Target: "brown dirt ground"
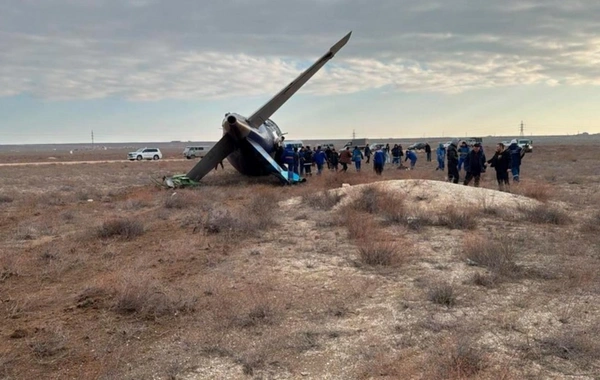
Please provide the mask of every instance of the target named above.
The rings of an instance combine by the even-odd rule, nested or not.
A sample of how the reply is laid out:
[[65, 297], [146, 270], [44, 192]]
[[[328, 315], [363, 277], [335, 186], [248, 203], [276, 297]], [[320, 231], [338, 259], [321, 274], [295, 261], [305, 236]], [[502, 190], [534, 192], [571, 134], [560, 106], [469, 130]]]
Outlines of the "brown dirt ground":
[[[386, 170], [381, 178], [371, 172], [327, 173], [296, 187], [279, 187], [275, 179], [244, 178], [229, 167], [210, 174], [201, 188], [171, 191], [154, 187], [149, 177], [188, 171], [192, 161], [137, 162], [0, 167], [0, 340], [0, 379], [249, 379], [465, 379], [597, 379], [600, 372], [600, 309], [600, 152], [594, 146], [543, 146], [524, 159], [522, 183], [509, 194], [496, 192], [491, 172], [484, 177], [482, 190], [442, 182], [444, 176], [421, 156], [414, 171]], [[360, 249], [381, 243], [391, 245], [398, 264], [374, 266], [361, 260]], [[503, 272], [481, 263], [467, 264], [479, 250], [488, 249], [497, 256], [508, 251], [508, 269]], [[103, 223], [124, 219], [115, 229], [133, 236], [99, 237]], [[365, 212], [367, 183], [375, 183], [377, 198], [387, 201]], [[439, 222], [449, 214], [453, 223], [465, 222], [463, 229]], [[420, 229], [407, 221], [424, 220]], [[14, 154], [3, 162], [20, 162]], [[335, 189], [328, 198], [319, 191]], [[392, 213], [402, 218], [387, 220]]]

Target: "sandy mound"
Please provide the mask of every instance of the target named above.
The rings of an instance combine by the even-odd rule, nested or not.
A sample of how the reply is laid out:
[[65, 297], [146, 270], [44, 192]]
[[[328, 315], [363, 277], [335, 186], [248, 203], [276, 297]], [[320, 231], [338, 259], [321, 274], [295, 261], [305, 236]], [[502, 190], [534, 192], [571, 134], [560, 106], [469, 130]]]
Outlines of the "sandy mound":
[[[485, 188], [478, 188], [439, 181], [438, 180], [391, 180], [344, 187], [330, 190], [342, 195], [342, 199], [335, 209], [342, 207], [351, 202], [361, 195], [364, 189], [371, 187], [393, 194], [404, 196], [407, 203], [424, 208], [433, 209], [442, 209], [449, 206], [463, 207], [468, 206], [484, 208], [489, 207], [501, 208], [505, 210], [536, 206], [541, 203], [536, 200], [518, 195]], [[283, 205], [295, 206], [301, 204], [301, 198], [293, 198], [283, 203]]]

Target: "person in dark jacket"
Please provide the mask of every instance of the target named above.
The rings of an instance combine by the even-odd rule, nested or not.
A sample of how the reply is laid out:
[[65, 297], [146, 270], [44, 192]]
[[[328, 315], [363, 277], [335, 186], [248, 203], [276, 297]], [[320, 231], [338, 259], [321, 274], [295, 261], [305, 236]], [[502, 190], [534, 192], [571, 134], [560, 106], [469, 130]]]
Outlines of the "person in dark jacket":
[[427, 162], [431, 162], [431, 152], [432, 154], [431, 146], [427, 143], [426, 142], [425, 149], [427, 160]]
[[458, 148], [458, 143], [459, 139], [455, 138], [448, 147], [446, 157], [447, 155], [448, 171], [448, 181], [458, 184], [459, 180], [458, 161], [459, 163]]
[[374, 158], [374, 169], [377, 175], [381, 175], [382, 173], [385, 161], [385, 155], [381, 148], [382, 147], [377, 147], [377, 150], [375, 151]]
[[511, 143], [507, 149], [511, 156], [511, 170], [514, 182], [519, 182], [520, 178], [520, 169], [521, 161], [525, 154], [525, 152], [517, 143], [517, 139], [512, 139]]
[[396, 165], [400, 164], [400, 150], [397, 144], [395, 144], [391, 151], [392, 155], [392, 164], [396, 164]]
[[329, 169], [331, 169], [331, 162], [330, 164], [331, 156], [331, 147], [327, 146], [327, 148], [325, 149], [326, 161], [328, 170]]
[[294, 162], [292, 171], [297, 174], [299, 175], [299, 173], [300, 157], [297, 146], [293, 148], [294, 154]]
[[304, 152], [303, 157], [303, 162], [304, 170], [306, 174], [306, 176], [312, 176], [312, 170], [311, 170], [313, 163], [313, 153], [310, 147], [308, 146], [307, 146]]
[[332, 148], [331, 150], [330, 161], [330, 165], [331, 169], [337, 172], [338, 171], [339, 163], [339, 156], [335, 148]]
[[366, 145], [364, 149], [364, 155], [366, 158], [366, 163], [368, 164], [370, 162], [370, 158], [372, 153], [370, 148], [369, 145]]
[[496, 177], [498, 182], [499, 190], [509, 192], [510, 190], [509, 185], [510, 187], [508, 171], [511, 169], [511, 157], [509, 151], [505, 147], [503, 143], [497, 143], [496, 151], [494, 155], [491, 159], [487, 161], [496, 171]]
[[282, 155], [281, 160], [286, 166], [288, 182], [293, 180], [294, 152], [293, 148], [289, 143], [284, 150]]
[[466, 177], [463, 184], [467, 187], [471, 180], [474, 179], [474, 186], [479, 187], [480, 182], [481, 174], [485, 169], [485, 157], [482, 152], [480, 143], [475, 143], [473, 148], [467, 156], [464, 163], [466, 173]]

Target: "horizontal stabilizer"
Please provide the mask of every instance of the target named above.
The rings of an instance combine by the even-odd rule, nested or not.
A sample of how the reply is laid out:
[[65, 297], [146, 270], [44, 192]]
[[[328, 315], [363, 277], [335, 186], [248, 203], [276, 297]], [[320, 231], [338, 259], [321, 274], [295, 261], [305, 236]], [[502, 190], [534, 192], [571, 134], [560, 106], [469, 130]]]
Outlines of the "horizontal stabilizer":
[[257, 128], [261, 125], [268, 119], [295, 93], [323, 66], [347, 43], [350, 38], [352, 32], [350, 32], [334, 45], [318, 60], [301, 74], [293, 81], [270, 100], [252, 115], [247, 119], [250, 125]]
[[235, 139], [228, 134], [225, 134], [208, 152], [187, 174], [187, 177], [195, 181], [198, 181], [215, 168], [216, 165], [229, 156], [235, 149]]
[[302, 180], [298, 174], [293, 173], [292, 181], [288, 181], [288, 172], [281, 167], [258, 143], [254, 141], [250, 138], [246, 139], [252, 146], [261, 156], [264, 160], [264, 162], [280, 180], [285, 183], [290, 183], [301, 182]]

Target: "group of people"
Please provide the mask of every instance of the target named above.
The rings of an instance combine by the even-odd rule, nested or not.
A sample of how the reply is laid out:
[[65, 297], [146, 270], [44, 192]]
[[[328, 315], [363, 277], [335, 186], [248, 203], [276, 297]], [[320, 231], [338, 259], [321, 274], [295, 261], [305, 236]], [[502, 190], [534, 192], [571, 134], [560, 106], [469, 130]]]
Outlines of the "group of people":
[[[316, 175], [321, 175], [325, 167], [333, 171], [339, 171], [346, 172], [353, 162], [356, 172], [361, 172], [363, 159], [368, 165], [373, 155], [373, 168], [377, 175], [381, 175], [386, 164], [391, 163], [399, 168], [414, 169], [418, 158], [414, 150], [403, 150], [401, 145], [395, 144], [391, 149], [389, 143], [385, 146], [377, 145], [373, 151], [368, 145], [363, 150], [356, 146], [351, 150], [349, 146], [339, 152], [330, 146], [323, 150], [320, 145], [313, 149], [309, 146], [298, 147], [286, 146], [278, 157], [279, 164], [288, 169], [289, 180], [294, 173], [303, 176], [312, 176], [312, 166], [316, 166]], [[488, 164], [495, 169], [500, 191], [509, 191], [509, 170], [515, 182], [519, 182], [521, 160], [526, 152], [513, 139], [507, 148], [503, 143], [498, 143], [493, 156], [488, 161], [480, 143], [476, 143], [471, 147], [464, 141], [455, 138], [446, 149], [441, 142], [436, 151], [438, 165], [436, 170], [444, 170], [447, 163], [449, 182], [459, 183], [461, 170], [465, 170], [464, 185], [469, 185], [472, 180], [477, 188], [480, 184], [481, 174], [486, 172]], [[432, 150], [427, 142], [424, 149], [427, 157], [427, 161], [431, 161]], [[410, 167], [403, 166], [401, 162], [402, 157], [406, 157], [403, 162], [410, 161]]]
[[496, 177], [500, 191], [510, 191], [509, 170], [515, 182], [520, 182], [520, 168], [525, 152], [522, 148], [518, 146], [517, 141], [513, 139], [508, 147], [501, 143], [496, 144], [496, 149], [492, 158], [487, 161], [486, 156], [480, 143], [475, 143], [471, 149], [464, 141], [459, 144], [459, 139], [454, 139], [446, 150], [441, 143], [437, 150], [438, 166], [437, 170], [444, 170], [444, 156], [447, 156], [448, 172], [448, 181], [455, 183], [459, 183], [460, 177], [460, 172], [463, 167], [466, 173], [463, 184], [468, 185], [474, 179], [474, 186], [478, 187], [480, 183], [481, 174], [486, 172], [488, 163], [496, 172]]

